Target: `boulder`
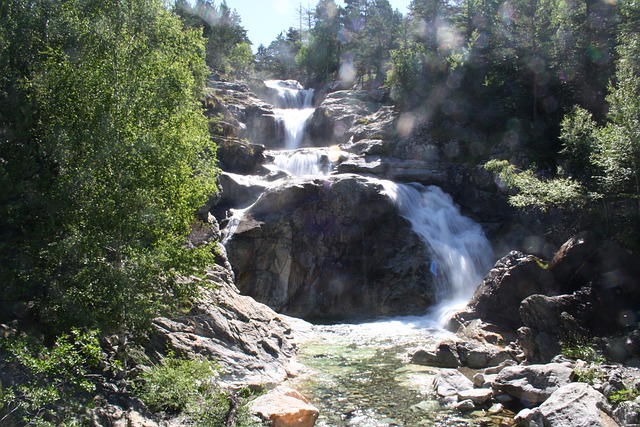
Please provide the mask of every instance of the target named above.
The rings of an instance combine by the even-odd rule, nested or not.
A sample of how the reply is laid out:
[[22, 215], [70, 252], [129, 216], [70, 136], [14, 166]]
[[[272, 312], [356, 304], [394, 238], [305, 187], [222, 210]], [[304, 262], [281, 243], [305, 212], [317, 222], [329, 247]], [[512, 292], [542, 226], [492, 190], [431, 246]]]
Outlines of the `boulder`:
[[640, 424], [640, 396], [634, 400], [627, 401], [620, 403], [616, 409], [615, 408], [614, 414], [619, 423], [623, 425], [635, 425]]
[[457, 354], [460, 356], [461, 364], [472, 369], [481, 369], [489, 367], [497, 366], [508, 360], [514, 360], [514, 357], [509, 350], [503, 348], [492, 344], [482, 344], [478, 342], [468, 341], [467, 342], [461, 343], [457, 347]]
[[238, 289], [282, 313], [303, 318], [332, 318], [379, 315], [422, 314], [434, 301], [433, 279], [428, 267], [430, 255], [422, 240], [413, 231], [408, 221], [398, 215], [397, 209], [380, 182], [369, 178], [349, 175], [312, 179], [293, 179], [267, 190], [260, 199], [245, 212], [236, 231], [226, 245], [236, 275]]
[[434, 384], [436, 392], [440, 397], [447, 397], [456, 396], [460, 393], [474, 388], [473, 386], [473, 382], [456, 369], [444, 369], [439, 370], [434, 380]]
[[[520, 308], [520, 316], [525, 327], [519, 329], [518, 341], [528, 361], [535, 363], [546, 363], [560, 352], [560, 338], [572, 337], [576, 339], [585, 336], [605, 336], [618, 335], [625, 331], [625, 325], [631, 318], [635, 319], [634, 302], [618, 291], [598, 283], [590, 283], [572, 294], [555, 296], [533, 295], [523, 299]], [[618, 340], [614, 339], [609, 341], [609, 357], [620, 362], [635, 356], [631, 340]], [[601, 308], [607, 306], [607, 311]]]
[[313, 427], [319, 415], [319, 410], [309, 403], [309, 401], [296, 391], [287, 387], [280, 386], [266, 394], [257, 398], [250, 403], [250, 409], [254, 413], [274, 427]]
[[493, 390], [486, 388], [474, 388], [472, 389], [462, 390], [458, 392], [458, 400], [461, 401], [467, 400], [471, 400], [475, 406], [479, 406], [484, 404], [488, 402], [491, 398], [493, 394]]
[[[282, 147], [284, 140], [284, 135], [273, 111], [273, 106], [259, 99], [246, 84], [217, 81], [212, 81], [208, 83], [209, 92], [205, 101], [205, 114], [209, 117], [216, 117], [219, 121], [219, 127], [223, 128], [221, 133], [226, 136], [230, 136], [240, 139], [248, 139], [251, 143], [273, 147]], [[213, 133], [218, 133], [217, 129], [213, 129]]]
[[518, 251], [513, 251], [498, 261], [478, 288], [465, 309], [454, 316], [454, 323], [464, 325], [473, 319], [481, 319], [485, 322], [490, 322], [501, 328], [516, 330], [522, 325], [519, 310], [521, 301], [532, 294], [541, 294], [552, 295], [558, 293], [558, 285], [553, 275], [542, 266], [542, 262], [534, 256], [524, 254]]
[[525, 407], [533, 407], [538, 405], [545, 401], [555, 391], [561, 387], [571, 382], [572, 368], [566, 364], [552, 363], [546, 365], [510, 366], [506, 367], [499, 372], [492, 384], [492, 388], [498, 393], [504, 392], [520, 400]]
[[446, 368], [456, 368], [461, 366], [460, 360], [457, 352], [455, 343], [449, 341], [445, 341], [438, 344], [434, 352], [424, 349], [417, 349], [410, 356], [411, 363], [430, 366]]
[[556, 253], [549, 264], [549, 269], [559, 281], [565, 284], [569, 287], [577, 285], [577, 289], [584, 284], [584, 278], [579, 278], [576, 274], [583, 264], [593, 257], [597, 250], [600, 244], [595, 233], [587, 231], [576, 234], [565, 242]]
[[595, 390], [589, 384], [577, 382], [564, 385], [556, 390], [538, 409], [542, 417], [545, 426], [564, 427], [615, 427], [619, 425], [612, 416], [611, 411], [605, 396]]

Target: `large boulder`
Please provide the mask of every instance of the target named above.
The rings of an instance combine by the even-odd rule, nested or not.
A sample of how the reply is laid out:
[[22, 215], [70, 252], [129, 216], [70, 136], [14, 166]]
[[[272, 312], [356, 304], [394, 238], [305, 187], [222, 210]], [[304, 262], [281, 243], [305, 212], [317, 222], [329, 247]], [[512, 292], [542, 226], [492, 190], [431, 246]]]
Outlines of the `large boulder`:
[[518, 399], [526, 407], [532, 407], [537, 406], [548, 399], [551, 394], [561, 387], [570, 383], [573, 371], [571, 367], [565, 364], [555, 363], [541, 365], [527, 365], [507, 366], [498, 373], [492, 384], [492, 388], [499, 393], [506, 393]]
[[282, 313], [304, 318], [412, 314], [422, 314], [434, 301], [432, 277], [428, 267], [429, 253], [423, 242], [413, 231], [408, 221], [398, 215], [398, 210], [379, 181], [351, 175], [342, 175], [316, 179], [290, 180], [265, 192], [258, 202], [246, 211], [234, 235], [227, 243], [227, 250], [237, 278], [237, 284], [240, 290]]
[[476, 291], [465, 310], [456, 314], [454, 320], [454, 324], [464, 325], [473, 319], [480, 319], [506, 329], [516, 330], [522, 326], [519, 309], [521, 301], [530, 295], [539, 294], [553, 295], [557, 293], [559, 288], [556, 280], [549, 270], [543, 267], [542, 262], [534, 256], [524, 254], [516, 251], [512, 251], [497, 262]]
[[254, 144], [234, 138], [213, 137], [218, 146], [217, 155], [220, 168], [227, 172], [239, 174], [255, 174], [264, 172], [263, 165], [269, 160], [265, 153], [265, 147], [262, 145]]
[[616, 427], [619, 425], [614, 419], [611, 414], [611, 410], [605, 396], [595, 390], [589, 385], [585, 383], [573, 383], [562, 386], [557, 390], [538, 408], [545, 426], [564, 427]]

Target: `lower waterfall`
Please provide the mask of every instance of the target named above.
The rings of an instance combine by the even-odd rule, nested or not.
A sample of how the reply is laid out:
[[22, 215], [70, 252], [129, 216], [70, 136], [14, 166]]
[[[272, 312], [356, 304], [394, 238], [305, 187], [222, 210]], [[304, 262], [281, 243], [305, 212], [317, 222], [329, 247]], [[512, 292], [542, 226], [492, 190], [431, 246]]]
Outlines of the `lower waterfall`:
[[393, 199], [401, 215], [411, 223], [413, 229], [427, 245], [433, 257], [429, 267], [435, 281], [436, 305], [429, 310], [430, 316], [441, 325], [446, 321], [449, 314], [465, 305], [471, 297], [475, 290], [491, 267], [493, 262], [493, 252], [491, 246], [482, 229], [477, 223], [462, 215], [450, 196], [437, 187], [433, 186], [426, 187], [416, 183], [408, 184], [398, 184], [388, 181], [383, 181], [386, 193]]

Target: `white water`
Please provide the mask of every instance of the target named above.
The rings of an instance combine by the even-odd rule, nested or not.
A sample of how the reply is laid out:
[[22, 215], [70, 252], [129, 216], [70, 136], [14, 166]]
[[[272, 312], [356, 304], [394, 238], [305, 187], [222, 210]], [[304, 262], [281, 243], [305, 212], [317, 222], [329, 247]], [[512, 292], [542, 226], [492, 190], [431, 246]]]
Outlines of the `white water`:
[[305, 151], [281, 152], [275, 156], [274, 163], [278, 168], [285, 170], [296, 176], [309, 176], [326, 175], [329, 171], [329, 166], [325, 164], [324, 165], [322, 160], [323, 156], [321, 152], [317, 150], [313, 151]]
[[410, 184], [398, 184], [388, 181], [383, 181], [384, 190], [395, 202], [400, 214], [410, 222], [414, 231], [423, 239], [428, 246], [433, 258], [430, 263], [430, 270], [435, 279], [436, 305], [430, 309], [428, 317], [442, 325], [453, 312], [462, 308], [469, 300], [491, 267], [493, 260], [493, 252], [490, 244], [479, 225], [470, 219], [462, 215], [450, 196], [437, 187], [426, 187], [416, 183]]
[[314, 92], [313, 89], [304, 89], [298, 82], [290, 80], [285, 81], [277, 80], [266, 80], [265, 85], [275, 91], [277, 95], [276, 100], [276, 106], [279, 108], [274, 109], [276, 120], [283, 124], [285, 135], [285, 149], [290, 150], [294, 150], [300, 147], [304, 134], [304, 129], [307, 121], [315, 110], [312, 105]]

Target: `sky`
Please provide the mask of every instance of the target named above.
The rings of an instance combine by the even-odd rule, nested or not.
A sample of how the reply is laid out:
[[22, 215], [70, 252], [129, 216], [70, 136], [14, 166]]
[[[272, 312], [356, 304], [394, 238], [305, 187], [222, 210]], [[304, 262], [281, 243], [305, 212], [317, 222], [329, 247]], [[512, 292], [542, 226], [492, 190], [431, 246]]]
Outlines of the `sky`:
[[[287, 29], [291, 27], [297, 28], [299, 24], [299, 15], [297, 11], [302, 3], [303, 8], [315, 9], [318, 0], [226, 0], [227, 5], [232, 9], [236, 9], [241, 18], [242, 26], [247, 30], [248, 36], [252, 43], [254, 53], [260, 44], [267, 46], [277, 37], [280, 32], [286, 33]], [[408, 6], [411, 0], [388, 0], [394, 9], [398, 9], [401, 13], [406, 14]], [[342, 1], [337, 1], [338, 4], [343, 5]]]

